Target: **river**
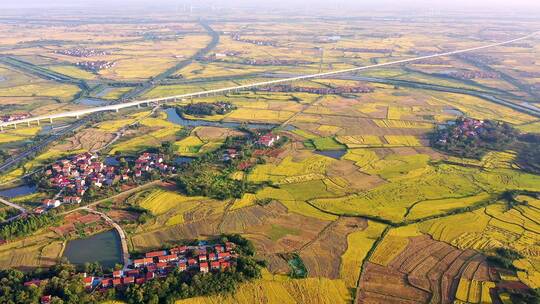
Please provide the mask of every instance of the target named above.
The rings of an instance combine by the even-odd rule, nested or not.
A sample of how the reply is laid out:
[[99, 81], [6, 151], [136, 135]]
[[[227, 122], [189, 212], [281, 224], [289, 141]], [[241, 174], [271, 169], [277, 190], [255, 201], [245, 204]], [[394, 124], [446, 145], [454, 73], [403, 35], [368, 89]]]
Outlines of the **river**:
[[238, 128], [244, 126], [253, 129], [271, 129], [277, 126], [276, 124], [256, 123], [250, 123], [230, 122], [197, 120], [191, 120], [182, 118], [176, 111], [175, 108], [169, 108], [164, 110], [166, 111], [168, 121], [179, 125], [192, 127], [203, 126], [221, 127], [230, 128]]

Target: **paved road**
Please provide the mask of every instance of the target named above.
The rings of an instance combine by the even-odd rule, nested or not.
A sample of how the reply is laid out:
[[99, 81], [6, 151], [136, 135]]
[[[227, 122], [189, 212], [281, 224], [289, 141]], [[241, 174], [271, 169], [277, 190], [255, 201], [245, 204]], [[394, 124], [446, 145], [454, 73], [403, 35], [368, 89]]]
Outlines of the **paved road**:
[[8, 201], [0, 197], [0, 203], [2, 203], [16, 209], [22, 212], [14, 216], [3, 221], [3, 223], [10, 222], [26, 214], [27, 214], [27, 210], [23, 207], [14, 203]]
[[127, 269], [127, 266], [130, 265], [130, 259], [126, 235], [122, 227], [115, 222], [110, 217], [103, 213], [93, 209], [89, 209], [87, 206], [82, 208], [82, 209], [100, 216], [110, 225], [116, 230], [119, 236], [121, 241], [122, 254], [123, 266], [124, 264], [124, 269]]
[[139, 106], [145, 104], [171, 102], [184, 99], [200, 97], [249, 89], [257, 87], [274, 85], [301, 80], [326, 77], [380, 67], [388, 66], [406, 63], [433, 58], [465, 53], [491, 48], [512, 43], [530, 38], [534, 36], [540, 32], [536, 32], [531, 34], [511, 40], [465, 49], [412, 58], [376, 64], [360, 67], [301, 76], [254, 83], [250, 84], [191, 93], [166, 97], [136, 101], [87, 109], [40, 116], [9, 122], [0, 123], [0, 129], [17, 124], [36, 122], [36, 121], [69, 117], [78, 117], [92, 113], [107, 111], [118, 111], [124, 108]]
[[14, 203], [8, 201], [0, 197], [0, 202], [14, 208], [19, 210], [21, 213], [25, 213], [28, 211], [23, 207]]

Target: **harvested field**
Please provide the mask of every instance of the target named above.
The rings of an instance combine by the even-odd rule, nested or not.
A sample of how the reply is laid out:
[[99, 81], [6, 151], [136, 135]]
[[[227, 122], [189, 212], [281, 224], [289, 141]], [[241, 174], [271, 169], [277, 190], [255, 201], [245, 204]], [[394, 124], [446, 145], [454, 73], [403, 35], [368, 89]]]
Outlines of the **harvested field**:
[[65, 142], [54, 147], [60, 151], [71, 151], [75, 150], [94, 151], [98, 150], [103, 147], [114, 138], [114, 135], [110, 133], [104, 132], [94, 128], [89, 128], [76, 133], [75, 135], [66, 139]]
[[[461, 250], [446, 243], [434, 240], [427, 236], [421, 235], [420, 236], [410, 237], [407, 246], [385, 266], [376, 264], [370, 261], [364, 269], [358, 291], [361, 296], [357, 298], [357, 303], [372, 303], [383, 295], [391, 301], [400, 300], [413, 303], [453, 303], [455, 299], [471, 299], [473, 303], [479, 303], [482, 292], [481, 288], [475, 289], [469, 295], [469, 288], [464, 288], [463, 282], [473, 281], [478, 282], [479, 286], [491, 282], [488, 273], [488, 268], [485, 258], [472, 250]], [[375, 252], [383, 253], [385, 249], [377, 248]]]

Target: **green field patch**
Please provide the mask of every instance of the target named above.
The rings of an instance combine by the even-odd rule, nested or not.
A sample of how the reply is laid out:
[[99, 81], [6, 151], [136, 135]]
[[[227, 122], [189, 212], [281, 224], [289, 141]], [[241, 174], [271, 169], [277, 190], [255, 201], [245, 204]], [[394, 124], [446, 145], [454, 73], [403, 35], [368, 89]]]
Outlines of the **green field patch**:
[[324, 137], [320, 138], [316, 138], [312, 139], [311, 140], [316, 149], [321, 151], [328, 150], [343, 150], [347, 148], [347, 147], [339, 142], [333, 137]]
[[301, 231], [297, 229], [293, 228], [290, 228], [274, 224], [273, 224], [268, 232], [268, 235], [272, 241], [277, 241], [287, 235], [300, 235]]

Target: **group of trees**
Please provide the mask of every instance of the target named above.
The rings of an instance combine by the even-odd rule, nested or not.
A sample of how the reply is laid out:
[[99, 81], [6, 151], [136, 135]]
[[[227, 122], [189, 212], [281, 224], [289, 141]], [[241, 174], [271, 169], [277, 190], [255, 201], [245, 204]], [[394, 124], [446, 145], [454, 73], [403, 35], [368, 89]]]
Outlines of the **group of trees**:
[[474, 129], [467, 127], [471, 120], [466, 118], [458, 118], [453, 124], [437, 130], [432, 135], [431, 142], [434, 147], [447, 153], [458, 157], [475, 158], [480, 159], [483, 155], [490, 150], [502, 151], [508, 149], [516, 140], [518, 133], [513, 127], [506, 123], [489, 120], [484, 121], [478, 128]]
[[186, 114], [196, 116], [200, 116], [223, 115], [228, 113], [236, 109], [237, 107], [231, 103], [223, 101], [211, 103], [196, 103], [190, 104], [183, 106], [177, 107], [176, 110], [179, 115]]
[[[40, 297], [44, 295], [52, 295], [52, 303], [78, 304], [89, 303], [99, 303], [107, 299], [112, 299], [116, 296], [114, 289], [104, 293], [87, 293], [82, 282], [82, 275], [77, 273], [75, 266], [66, 262], [62, 262], [45, 271], [41, 270], [37, 270], [33, 272], [25, 273], [13, 269], [0, 271], [0, 303], [13, 304], [34, 304], [40, 302]], [[34, 279], [44, 279], [41, 284], [29, 286], [24, 286], [24, 283]]]
[[231, 170], [226, 170], [222, 171], [210, 164], [199, 161], [195, 161], [187, 165], [184, 173], [176, 177], [176, 182], [180, 190], [184, 193], [191, 196], [205, 196], [218, 199], [237, 198], [241, 198], [245, 192], [255, 192], [260, 186], [254, 183], [244, 180], [236, 180], [229, 177]]
[[520, 168], [531, 173], [540, 174], [540, 134], [525, 134], [520, 137], [521, 146], [516, 161]]
[[49, 213], [38, 216], [39, 215], [29, 215], [25, 217], [22, 217], [11, 222], [3, 224], [0, 228], [0, 238], [7, 240], [12, 239], [18, 237], [29, 235], [42, 228], [50, 225], [54, 223], [58, 220], [56, 216], [50, 213]]

